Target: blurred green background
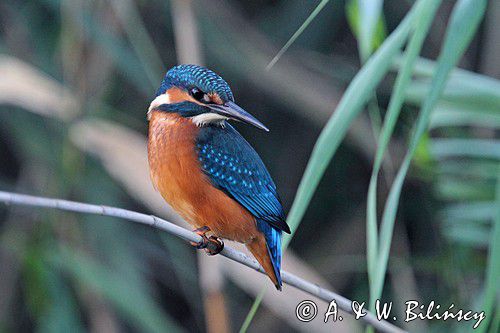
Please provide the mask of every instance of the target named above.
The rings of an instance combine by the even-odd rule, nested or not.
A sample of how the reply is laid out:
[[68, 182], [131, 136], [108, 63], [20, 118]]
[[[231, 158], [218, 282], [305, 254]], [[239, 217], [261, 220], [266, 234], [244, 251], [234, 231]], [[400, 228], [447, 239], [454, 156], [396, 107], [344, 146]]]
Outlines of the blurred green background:
[[[276, 182], [286, 210], [290, 209], [316, 140], [337, 107], [348, 86], [372, 52], [383, 45], [415, 3], [409, 0], [363, 1], [212, 0], [172, 1], [120, 0], [27, 1], [3, 0], [0, 4], [0, 190], [122, 207], [159, 216], [183, 224], [151, 187], [146, 163], [146, 111], [166, 70], [177, 63], [196, 62], [213, 69], [229, 82], [238, 103], [272, 129], [267, 134], [239, 124], [235, 125], [260, 154]], [[394, 226], [391, 249], [382, 299], [394, 302], [395, 315], [403, 319], [405, 300], [435, 301], [446, 309], [453, 302], [457, 308], [482, 310], [487, 306], [489, 323], [482, 323], [482, 331], [497, 332], [500, 316], [498, 301], [500, 206], [499, 176], [500, 134], [500, 1], [489, 1], [469, 44], [467, 38], [446, 44], [466, 48], [456, 68], [446, 78], [436, 61], [442, 49], [456, 1], [445, 1], [438, 7], [418, 58], [412, 67], [411, 80], [403, 91], [404, 104], [389, 144], [378, 181], [376, 213], [381, 218], [387, 196], [413, 137], [418, 143], [401, 195]], [[253, 271], [223, 259], [198, 256], [189, 245], [168, 234], [112, 218], [2, 205], [0, 209], [0, 332], [80, 332], [238, 331], [261, 288], [270, 282]], [[375, 89], [358, 91], [371, 96], [359, 116], [343, 125], [347, 134], [331, 160], [325, 156], [325, 171], [310, 166], [311, 173], [322, 178], [317, 189], [302, 187], [313, 199], [294, 202], [308, 208], [301, 221], [285, 257], [284, 269], [331, 288], [348, 298], [366, 302], [376, 288], [369, 285], [367, 261], [367, 193], [380, 133], [399, 69], [404, 68], [404, 57], [398, 53], [385, 60], [390, 69]], [[248, 331], [332, 331], [363, 331], [361, 324], [348, 318], [342, 323], [324, 324], [321, 317], [308, 324], [295, 319], [295, 305], [310, 296], [285, 286], [282, 294], [269, 289]], [[395, 324], [415, 332], [471, 331], [472, 323], [451, 321], [415, 321], [407, 324], [400, 320]], [[432, 109], [428, 131], [420, 138], [413, 129], [440, 79], [449, 78], [443, 93]], [[265, 68], [294, 32], [303, 32], [269, 71]], [[471, 27], [465, 23], [455, 29], [463, 37]], [[298, 29], [308, 18], [312, 19], [306, 29]], [[344, 114], [355, 113], [348, 103]], [[319, 301], [320, 313], [327, 307]], [[371, 80], [370, 72], [361, 81]]]

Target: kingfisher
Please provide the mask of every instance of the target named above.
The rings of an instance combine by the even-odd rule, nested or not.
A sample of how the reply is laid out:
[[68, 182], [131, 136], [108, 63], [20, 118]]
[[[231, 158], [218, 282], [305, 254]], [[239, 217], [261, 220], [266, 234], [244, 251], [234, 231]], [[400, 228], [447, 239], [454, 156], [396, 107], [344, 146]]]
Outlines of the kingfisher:
[[278, 290], [282, 289], [282, 281], [280, 272], [282, 252], [282, 232], [290, 233], [277, 189], [267, 169], [255, 150], [228, 121], [233, 120], [252, 125], [264, 131], [269, 131], [260, 121], [236, 104], [228, 83], [213, 71], [199, 65], [178, 65], [167, 71], [146, 116], [149, 122], [148, 137], [148, 158], [152, 183], [162, 196], [195, 230], [203, 239], [200, 243], [192, 244], [203, 249], [210, 255], [218, 254], [223, 248], [223, 239], [233, 240], [244, 244], [261, 265]]

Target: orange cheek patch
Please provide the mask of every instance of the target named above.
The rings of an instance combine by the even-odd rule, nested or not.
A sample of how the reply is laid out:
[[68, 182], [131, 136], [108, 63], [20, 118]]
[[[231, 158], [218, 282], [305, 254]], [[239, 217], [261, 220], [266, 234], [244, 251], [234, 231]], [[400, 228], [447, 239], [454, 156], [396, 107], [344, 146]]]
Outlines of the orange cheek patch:
[[176, 87], [172, 87], [165, 92], [168, 96], [169, 98], [170, 104], [174, 104], [183, 102], [187, 101], [196, 103], [198, 102], [187, 93], [187, 92]]
[[223, 103], [222, 99], [220, 97], [217, 93], [213, 92], [211, 93], [208, 94], [208, 95], [212, 102], [216, 104], [222, 105]]
[[[172, 104], [180, 103], [186, 101], [195, 103], [201, 105], [205, 105], [198, 101], [193, 98], [188, 92], [177, 87], [172, 87], [164, 93], [168, 95], [169, 103]], [[212, 103], [222, 105], [223, 101], [220, 97], [216, 92], [212, 92], [207, 94], [208, 95]]]

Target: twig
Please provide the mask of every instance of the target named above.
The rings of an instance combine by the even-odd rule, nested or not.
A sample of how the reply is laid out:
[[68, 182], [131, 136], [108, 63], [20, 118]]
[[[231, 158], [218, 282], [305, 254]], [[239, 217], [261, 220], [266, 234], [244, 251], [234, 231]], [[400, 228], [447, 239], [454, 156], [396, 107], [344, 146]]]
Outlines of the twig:
[[[230, 322], [224, 294], [222, 291], [225, 280], [221, 267], [223, 258], [208, 258], [201, 251], [198, 255], [198, 277], [203, 299], [206, 328], [207, 333], [230, 333]], [[171, 0], [170, 3], [172, 23], [175, 41], [175, 47], [178, 64], [191, 64], [204, 65], [203, 54], [199, 36], [198, 21], [194, 11], [196, 4], [191, 0]]]
[[203, 59], [200, 45], [201, 45], [199, 38], [198, 25], [193, 8], [196, 4], [189, 0], [175, 0], [171, 2], [171, 15], [173, 26], [177, 58], [180, 64], [194, 64], [203, 65]]
[[[7, 204], [42, 207], [84, 213], [94, 214], [125, 219], [134, 222], [148, 225], [170, 233], [187, 241], [194, 242], [199, 242], [203, 239], [195, 233], [152, 215], [148, 215], [124, 209], [101, 205], [95, 205], [59, 199], [46, 198], [1, 191], [0, 192], [0, 202]], [[282, 281], [287, 284], [319, 298], [329, 303], [334, 299], [340, 309], [350, 314], [353, 314], [350, 300], [329, 290], [323, 288], [286, 271], [282, 271]], [[258, 263], [241, 252], [237, 251], [229, 246], [225, 246], [221, 254], [226, 257], [262, 273], [265, 274], [264, 270]], [[363, 322], [371, 325], [381, 332], [405, 332], [405, 331], [384, 320], [379, 320], [371, 313], [367, 312], [366, 315], [360, 318]]]

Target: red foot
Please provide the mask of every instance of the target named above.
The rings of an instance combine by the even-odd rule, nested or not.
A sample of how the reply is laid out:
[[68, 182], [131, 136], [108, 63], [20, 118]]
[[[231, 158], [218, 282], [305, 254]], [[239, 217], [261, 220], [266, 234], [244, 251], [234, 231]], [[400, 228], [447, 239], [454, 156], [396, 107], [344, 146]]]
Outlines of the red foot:
[[210, 231], [210, 227], [205, 226], [194, 230], [194, 232], [201, 236], [202, 240], [198, 243], [194, 242], [189, 242], [198, 249], [204, 249], [208, 255], [215, 255], [221, 252], [224, 248], [224, 244], [221, 239], [214, 236], [206, 237], [206, 233]]

